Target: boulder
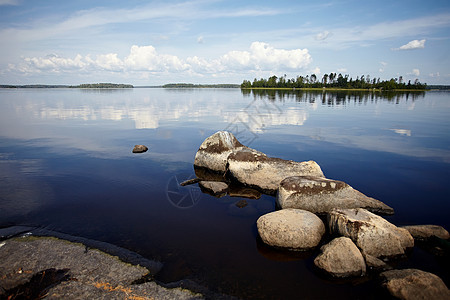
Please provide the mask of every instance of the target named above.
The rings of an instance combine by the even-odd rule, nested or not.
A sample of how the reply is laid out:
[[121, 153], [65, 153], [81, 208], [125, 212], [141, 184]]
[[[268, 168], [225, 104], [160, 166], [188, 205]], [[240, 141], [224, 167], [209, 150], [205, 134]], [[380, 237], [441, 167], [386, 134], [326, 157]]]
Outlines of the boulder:
[[205, 139], [199, 148], [196, 154], [194, 162], [194, 167], [200, 167], [209, 169], [218, 172], [225, 173], [226, 169], [228, 155], [234, 150], [239, 149], [247, 148], [240, 143], [235, 137], [232, 133], [225, 131], [219, 131]]
[[373, 212], [388, 214], [393, 214], [394, 210], [382, 202], [367, 196], [341, 181], [333, 180], [319, 177], [303, 176], [294, 176], [283, 179], [279, 186], [277, 197], [277, 203], [282, 208], [296, 208], [310, 211], [314, 213], [325, 213], [330, 211], [334, 208], [364, 208]]
[[415, 239], [422, 240], [426, 240], [434, 236], [442, 239], [446, 240], [450, 238], [449, 232], [447, 230], [440, 226], [436, 225], [413, 225], [409, 226], [404, 226], [400, 227], [403, 228], [407, 230]]
[[445, 300], [450, 299], [450, 291], [442, 280], [441, 278], [431, 273], [415, 269], [405, 269], [403, 270], [392, 270], [381, 273], [380, 276], [384, 280], [383, 285], [393, 297], [406, 300], [413, 299], [432, 299], [436, 300], [440, 299]]
[[320, 167], [315, 161], [298, 162], [277, 158], [269, 157], [263, 153], [249, 148], [235, 150], [231, 152], [228, 157], [228, 171], [227, 175], [245, 185], [255, 188], [269, 194], [275, 194], [278, 189], [280, 182], [287, 177], [296, 176], [307, 176], [322, 177], [324, 176]]
[[377, 258], [373, 256], [365, 254], [364, 256], [366, 264], [367, 267], [371, 270], [377, 271], [388, 270], [392, 269], [392, 267], [380, 259]]
[[257, 220], [257, 226], [258, 232], [263, 242], [271, 246], [285, 248], [295, 250], [307, 250], [316, 247], [319, 243], [325, 231], [325, 227], [321, 219], [312, 213], [307, 211], [295, 209], [286, 209], [269, 213], [262, 216]]
[[366, 271], [366, 266], [365, 261], [360, 251], [350, 238], [344, 237], [340, 237], [334, 239], [329, 243], [321, 247], [321, 253], [315, 258], [314, 263], [317, 267], [334, 277], [342, 277], [363, 276]]
[[148, 149], [149, 148], [144, 145], [135, 145], [132, 151], [134, 153], [142, 153], [147, 151]]
[[378, 258], [390, 257], [405, 254], [406, 249], [414, 247], [414, 240], [407, 230], [402, 228], [397, 227], [381, 217], [361, 208], [354, 209], [334, 209], [328, 215], [328, 223], [331, 234], [337, 234], [351, 238], [356, 245], [362, 250], [363, 254], [371, 255]]
[[209, 181], [201, 181], [200, 180], [199, 185], [202, 191], [217, 197], [220, 197], [225, 196], [228, 188], [227, 184], [223, 182]]

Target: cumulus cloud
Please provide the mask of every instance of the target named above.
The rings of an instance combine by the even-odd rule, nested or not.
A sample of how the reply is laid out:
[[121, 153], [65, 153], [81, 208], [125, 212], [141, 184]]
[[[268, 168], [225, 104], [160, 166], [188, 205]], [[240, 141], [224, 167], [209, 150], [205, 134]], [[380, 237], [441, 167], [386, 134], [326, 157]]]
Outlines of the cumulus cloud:
[[393, 50], [408, 50], [421, 49], [425, 48], [425, 44], [426, 40], [424, 39], [420, 40], [413, 40], [402, 46], [398, 48], [394, 48]]
[[380, 74], [381, 73], [384, 72], [385, 68], [387, 65], [387, 63], [382, 61], [382, 62], [379, 63], [382, 65], [379, 69]]
[[204, 39], [203, 36], [199, 36], [197, 39], [197, 43], [202, 44], [204, 43]]
[[341, 73], [343, 73], [347, 72], [347, 68], [338, 68], [337, 71]]
[[249, 51], [230, 51], [216, 59], [207, 59], [195, 56], [184, 59], [174, 55], [160, 53], [152, 46], [132, 46], [128, 55], [122, 59], [115, 53], [101, 54], [93, 58], [89, 55], [84, 57], [79, 54], [72, 58], [64, 58], [57, 55], [50, 55], [42, 57], [25, 58], [21, 66], [10, 66], [10, 69], [29, 73], [34, 72], [93, 71], [134, 72], [167, 73], [174, 73], [185, 72], [190, 74], [195, 73], [199, 75], [227, 72], [232, 73], [243, 71], [279, 71], [304, 69], [311, 63], [312, 59], [307, 49], [295, 49], [291, 50], [277, 49], [267, 43], [259, 42], [252, 42]]

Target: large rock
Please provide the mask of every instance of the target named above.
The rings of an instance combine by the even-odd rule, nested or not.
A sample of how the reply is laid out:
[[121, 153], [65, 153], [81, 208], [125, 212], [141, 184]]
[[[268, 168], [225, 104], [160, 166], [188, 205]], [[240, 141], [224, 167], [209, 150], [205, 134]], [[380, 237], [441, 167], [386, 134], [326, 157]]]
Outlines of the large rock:
[[373, 212], [388, 214], [393, 214], [394, 210], [382, 202], [375, 199], [371, 198], [356, 190], [344, 182], [340, 181], [317, 177], [303, 176], [292, 176], [281, 181], [278, 191], [277, 199], [278, 205], [282, 208], [295, 208], [307, 210], [316, 213], [325, 213], [330, 211], [334, 208], [365, 208]]
[[298, 162], [277, 158], [269, 157], [263, 153], [249, 148], [235, 150], [228, 155], [228, 175], [234, 179], [248, 186], [260, 189], [265, 193], [274, 194], [278, 189], [280, 182], [287, 177], [296, 176], [308, 176], [323, 177], [322, 171], [319, 165], [314, 161]]
[[340, 237], [334, 239], [329, 243], [321, 247], [321, 253], [315, 258], [314, 263], [316, 266], [334, 277], [342, 277], [361, 276], [365, 274], [366, 270], [366, 266], [365, 261], [360, 251], [350, 238], [344, 237]]
[[415, 239], [421, 240], [425, 240], [430, 238], [434, 236], [442, 239], [446, 240], [450, 238], [449, 232], [447, 230], [440, 226], [436, 225], [413, 225], [409, 226], [403, 226], [402, 228], [406, 229]]
[[392, 270], [381, 273], [380, 275], [384, 281], [383, 285], [389, 292], [393, 296], [400, 299], [410, 300], [411, 299], [430, 299], [437, 300], [439, 299], [446, 300], [450, 299], [450, 291], [442, 280], [441, 278], [431, 273], [415, 269], [405, 269], [403, 270]]
[[361, 208], [355, 209], [334, 209], [328, 215], [328, 222], [331, 233], [337, 234], [351, 238], [356, 245], [366, 254], [379, 258], [401, 255], [405, 254], [405, 250], [414, 246], [414, 240], [407, 230], [402, 228], [397, 227], [381, 217]]
[[194, 162], [194, 167], [201, 167], [209, 169], [215, 171], [225, 173], [226, 169], [228, 155], [233, 151], [233, 150], [247, 148], [238, 141], [232, 133], [225, 131], [219, 131], [205, 139], [203, 143], [200, 146], [196, 154]]
[[295, 209], [286, 209], [269, 213], [262, 216], [257, 220], [257, 228], [260, 236], [264, 243], [272, 246], [286, 248], [296, 250], [306, 250], [316, 247], [319, 243], [325, 231], [325, 227], [321, 219], [312, 213], [307, 211]]

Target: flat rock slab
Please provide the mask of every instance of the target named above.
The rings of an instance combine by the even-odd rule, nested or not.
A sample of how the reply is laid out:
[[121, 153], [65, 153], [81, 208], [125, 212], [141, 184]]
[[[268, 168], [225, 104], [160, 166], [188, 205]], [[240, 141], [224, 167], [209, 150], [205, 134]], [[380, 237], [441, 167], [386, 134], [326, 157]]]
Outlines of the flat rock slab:
[[316, 247], [319, 243], [325, 231], [325, 227], [321, 219], [312, 213], [307, 211], [295, 209], [286, 209], [269, 213], [262, 216], [257, 220], [257, 226], [258, 232], [263, 242], [271, 246], [296, 250], [307, 250]]
[[[29, 292], [32, 287], [35, 299], [44, 295], [49, 298], [85, 299], [198, 299], [202, 296], [181, 288], [167, 289], [162, 287], [153, 282], [148, 282], [141, 284], [131, 284], [135, 281], [147, 276], [152, 276], [146, 268], [125, 263], [114, 257], [94, 249], [89, 249], [83, 245], [53, 238], [44, 238], [30, 236], [10, 239], [0, 242], [0, 297]], [[47, 282], [47, 287], [42, 283]], [[43, 281], [45, 274], [48, 274]]]
[[228, 156], [233, 150], [247, 148], [241, 144], [232, 133], [225, 131], [219, 131], [205, 139], [199, 148], [196, 154], [194, 162], [194, 167], [206, 168], [213, 171], [225, 173], [227, 164], [227, 160]]
[[319, 165], [313, 161], [298, 162], [270, 157], [263, 153], [249, 148], [232, 151], [228, 157], [228, 171], [227, 175], [243, 184], [260, 190], [269, 194], [274, 194], [277, 192], [280, 182], [287, 177], [296, 176], [303, 176], [324, 177], [323, 173]]
[[385, 219], [366, 210], [361, 208], [355, 209], [334, 209], [328, 215], [328, 223], [331, 234], [337, 234], [351, 238], [356, 245], [362, 250], [363, 254], [371, 255], [377, 258], [391, 257], [405, 254], [406, 249], [414, 247], [414, 240], [407, 230], [396, 226], [390, 223]]
[[226, 195], [228, 188], [228, 184], [224, 183], [225, 182], [209, 181], [201, 181], [200, 180], [199, 185], [202, 191], [217, 197], [221, 197]]
[[373, 212], [387, 214], [393, 214], [394, 210], [382, 202], [373, 198], [367, 196], [341, 181], [333, 180], [319, 177], [303, 176], [294, 176], [283, 179], [280, 183], [277, 195], [277, 203], [282, 208], [294, 208], [307, 210], [316, 213], [325, 213], [330, 211], [334, 208], [364, 208]]
[[415, 269], [405, 269], [403, 270], [392, 270], [381, 273], [380, 276], [384, 281], [383, 285], [389, 292], [393, 296], [399, 299], [409, 300], [416, 299], [427, 299], [440, 300], [438, 299], [446, 300], [450, 299], [450, 291], [442, 280], [441, 278], [431, 273]]
[[360, 251], [350, 238], [344, 237], [340, 237], [334, 239], [329, 243], [321, 247], [321, 253], [315, 258], [314, 263], [317, 267], [334, 277], [338, 277], [342, 278], [344, 277], [363, 276], [366, 271], [366, 266], [365, 261]]
[[442, 226], [434, 225], [413, 225], [409, 226], [402, 226], [401, 228], [408, 230], [408, 231], [415, 239], [422, 240], [426, 240], [434, 236], [442, 239], [447, 240], [450, 238], [449, 232], [444, 228]]

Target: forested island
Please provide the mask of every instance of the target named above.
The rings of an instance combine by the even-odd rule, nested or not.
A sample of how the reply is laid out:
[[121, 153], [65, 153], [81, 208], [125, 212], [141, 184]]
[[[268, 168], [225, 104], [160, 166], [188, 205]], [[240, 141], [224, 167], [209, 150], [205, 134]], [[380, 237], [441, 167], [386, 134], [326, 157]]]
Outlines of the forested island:
[[103, 88], [107, 89], [126, 88], [133, 88], [134, 86], [129, 84], [125, 84], [103, 83], [95, 83], [93, 84], [83, 84], [72, 86], [74, 85], [46, 85], [42, 84], [20, 85], [0, 85], [0, 88]]
[[200, 84], [180, 83], [172, 83], [170, 84], [166, 84], [161, 87], [166, 88], [238, 88], [241, 86], [237, 84]]
[[314, 74], [303, 76], [297, 76], [297, 78], [287, 79], [285, 74], [283, 77], [272, 76], [267, 79], [262, 78], [258, 80], [256, 78], [251, 82], [245, 79], [241, 85], [241, 88], [245, 89], [258, 88], [323, 88], [346, 89], [367, 89], [390, 90], [426, 90], [428, 85], [420, 83], [418, 79], [413, 82], [409, 81], [405, 82], [402, 76], [388, 80], [380, 80], [380, 78], [371, 78], [370, 75], [366, 75], [358, 76], [355, 80], [347, 75], [333, 73], [328, 74], [324, 74], [321, 80]]
[[75, 86], [70, 86], [70, 88], [84, 88], [82, 89], [89, 88], [104, 88], [108, 89], [123, 88], [132, 88], [135, 86], [128, 84], [123, 84], [105, 83], [97, 83], [93, 84], [82, 84]]

